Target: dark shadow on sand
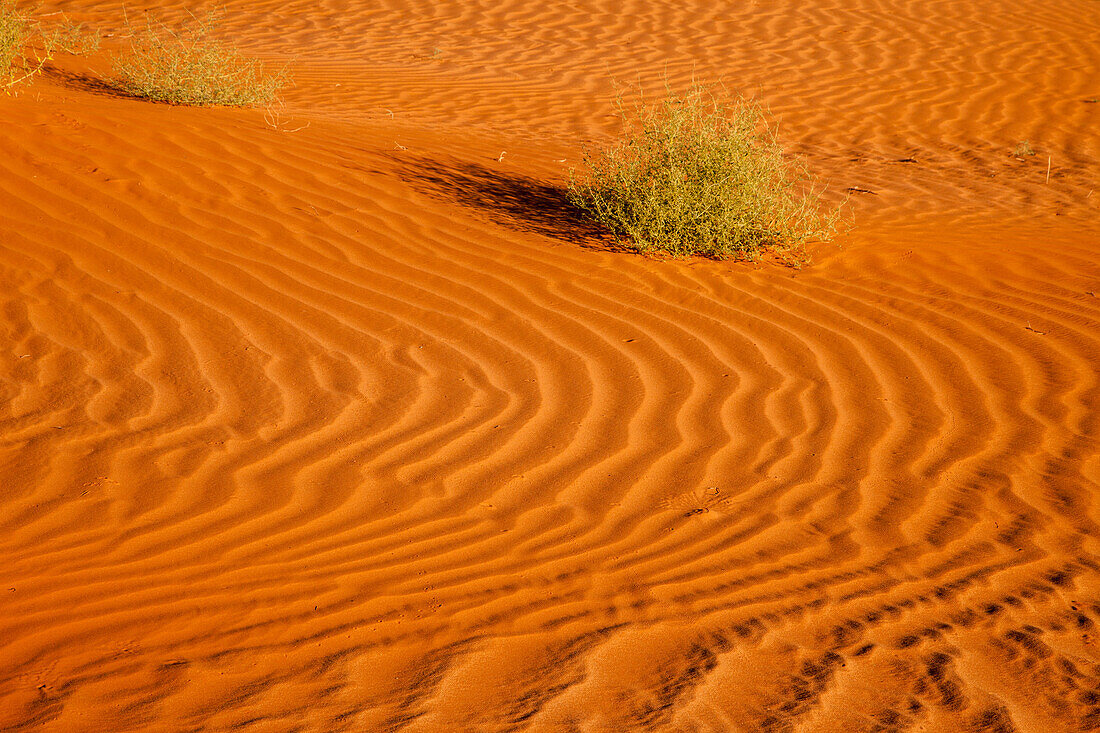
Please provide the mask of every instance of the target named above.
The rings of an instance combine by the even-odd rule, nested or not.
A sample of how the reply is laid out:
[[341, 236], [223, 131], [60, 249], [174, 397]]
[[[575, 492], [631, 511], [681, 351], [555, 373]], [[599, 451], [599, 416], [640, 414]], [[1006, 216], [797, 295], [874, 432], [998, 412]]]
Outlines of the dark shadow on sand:
[[130, 93], [113, 85], [107, 80], [90, 74], [65, 70], [48, 63], [42, 70], [42, 77], [65, 88], [97, 95], [120, 99], [150, 101]]
[[590, 219], [585, 212], [570, 202], [565, 187], [526, 177], [499, 171], [474, 163], [450, 166], [428, 160], [403, 158], [400, 170], [401, 177], [422, 191], [438, 199], [455, 202], [485, 214], [495, 223], [514, 230], [533, 233], [568, 242], [581, 247], [606, 251], [627, 251], [608, 230]]

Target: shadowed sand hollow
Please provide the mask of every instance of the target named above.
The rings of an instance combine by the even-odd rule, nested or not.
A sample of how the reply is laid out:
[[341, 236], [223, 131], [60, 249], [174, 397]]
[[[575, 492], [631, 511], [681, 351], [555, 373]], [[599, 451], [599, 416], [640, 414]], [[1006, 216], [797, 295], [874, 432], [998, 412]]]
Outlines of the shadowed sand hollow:
[[[247, 52], [293, 68], [296, 81], [274, 126], [258, 110], [182, 109], [115, 96], [96, 82], [123, 27], [120, 2], [46, 3], [114, 35], [89, 59], [60, 59], [41, 79], [0, 101], [0, 553], [0, 731], [1029, 731], [1100, 731], [1100, 179], [1100, 7], [1090, 2], [715, 2], [226, 0], [223, 31]], [[770, 264], [652, 260], [619, 251], [570, 212], [561, 189], [583, 146], [612, 136], [611, 77], [653, 88], [705, 78], [768, 102], [789, 148], [848, 202], [853, 228], [801, 270]], [[179, 17], [184, 7], [138, 2], [125, 7]], [[1011, 154], [1026, 138], [1037, 155]]]

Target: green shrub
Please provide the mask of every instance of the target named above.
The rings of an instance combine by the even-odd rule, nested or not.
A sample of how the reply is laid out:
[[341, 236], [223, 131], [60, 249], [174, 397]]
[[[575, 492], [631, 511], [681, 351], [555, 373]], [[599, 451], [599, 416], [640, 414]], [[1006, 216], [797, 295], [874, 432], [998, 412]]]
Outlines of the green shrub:
[[132, 36], [129, 52], [119, 55], [114, 62], [112, 83], [125, 92], [155, 101], [191, 106], [250, 106], [268, 104], [275, 99], [279, 91], [288, 81], [286, 69], [274, 74], [267, 74], [261, 61], [243, 56], [238, 51], [212, 36], [217, 21], [213, 14], [200, 18], [193, 18], [177, 30], [147, 17], [144, 27], [130, 28]]
[[50, 46], [36, 37], [36, 26], [29, 16], [23, 14], [15, 6], [13, 0], [0, 0], [0, 89], [8, 91], [20, 83], [27, 80], [40, 73], [52, 56]]
[[785, 156], [767, 116], [759, 105], [742, 99], [730, 101], [701, 85], [693, 85], [684, 95], [672, 95], [661, 102], [625, 104], [622, 94], [616, 100], [616, 110], [624, 122], [625, 132], [619, 141], [598, 151], [585, 151], [586, 177], [570, 174], [569, 199], [596, 221], [628, 239], [627, 245], [641, 252], [661, 251], [677, 256], [700, 255], [712, 257], [756, 258], [766, 249], [789, 251], [811, 240], [827, 240], [835, 231], [837, 212], [822, 212], [819, 195], [805, 168]]

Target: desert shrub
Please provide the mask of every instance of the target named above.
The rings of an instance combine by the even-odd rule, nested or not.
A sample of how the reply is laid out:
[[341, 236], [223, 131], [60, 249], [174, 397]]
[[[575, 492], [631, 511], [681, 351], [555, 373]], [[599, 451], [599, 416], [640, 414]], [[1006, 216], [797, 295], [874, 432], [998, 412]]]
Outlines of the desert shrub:
[[275, 99], [279, 90], [289, 81], [286, 69], [270, 75], [266, 73], [262, 62], [245, 56], [213, 35], [217, 21], [216, 15], [208, 15], [201, 18], [194, 17], [177, 29], [148, 17], [143, 26], [130, 28], [132, 38], [129, 50], [115, 58], [112, 83], [125, 92], [155, 101], [191, 106], [250, 106], [268, 104]]
[[6, 77], [11, 74], [11, 70], [25, 42], [25, 32], [26, 23], [25, 19], [19, 15], [11, 1], [3, 0], [0, 4], [0, 72]]
[[642, 97], [629, 105], [622, 94], [616, 100], [616, 109], [624, 124], [623, 137], [607, 147], [583, 153], [587, 175], [571, 174], [568, 190], [571, 202], [596, 221], [627, 239], [627, 245], [642, 252], [658, 251], [680, 256], [757, 258], [766, 248], [788, 252], [808, 241], [829, 239], [836, 227], [837, 213], [823, 210], [816, 187], [805, 168], [785, 155], [767, 114], [758, 104], [742, 99], [731, 100], [708, 87], [695, 85], [682, 95], [672, 94], [658, 103], [647, 103]]
[[71, 24], [66, 19], [47, 29], [38, 20], [16, 8], [13, 0], [0, 0], [0, 89], [7, 91], [41, 73], [57, 52], [73, 54], [85, 54], [98, 50], [100, 39], [98, 32], [85, 29], [82, 24]]
[[46, 46], [58, 52], [76, 55], [85, 55], [93, 53], [99, 49], [101, 40], [99, 33], [92, 29], [88, 29], [81, 23], [71, 23], [66, 20], [47, 30], [41, 31]]
[[30, 17], [18, 10], [12, 0], [0, 0], [0, 89], [7, 91], [41, 72], [52, 55], [49, 45], [36, 36], [36, 25]]

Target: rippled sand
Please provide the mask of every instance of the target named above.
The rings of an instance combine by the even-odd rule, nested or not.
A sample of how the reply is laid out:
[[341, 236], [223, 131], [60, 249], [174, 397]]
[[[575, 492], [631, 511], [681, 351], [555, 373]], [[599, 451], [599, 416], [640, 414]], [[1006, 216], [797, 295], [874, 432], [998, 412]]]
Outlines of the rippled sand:
[[[930, 731], [1100, 731], [1100, 375], [1100, 103], [1100, 14], [1094, 2], [901, 1], [615, 2], [226, 0], [224, 32], [249, 53], [292, 66], [296, 79], [274, 128], [260, 111], [178, 109], [111, 96], [94, 83], [120, 34], [90, 59], [65, 59], [17, 97], [0, 97], [0, 527], [0, 730], [7, 731]], [[781, 123], [781, 137], [848, 205], [853, 228], [806, 267], [654, 260], [614, 251], [562, 209], [561, 187], [584, 146], [615, 134], [611, 77], [659, 90], [665, 76], [675, 85], [702, 78], [766, 101]], [[119, 33], [121, 3], [54, 0], [44, 7]], [[1026, 138], [1038, 154], [1018, 160], [1011, 151]]]

